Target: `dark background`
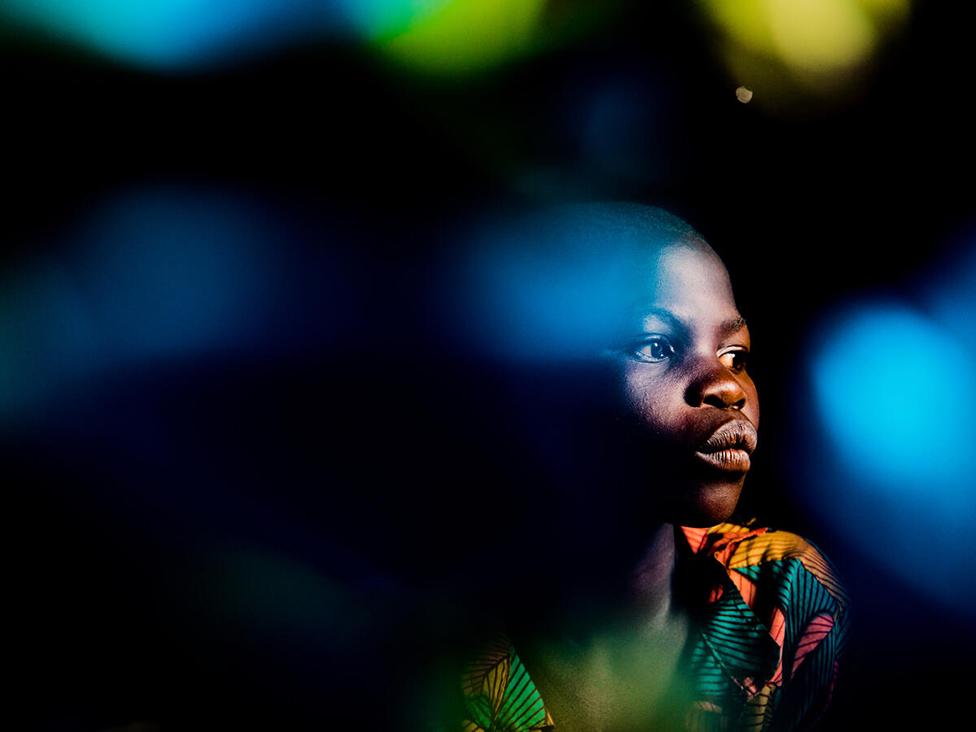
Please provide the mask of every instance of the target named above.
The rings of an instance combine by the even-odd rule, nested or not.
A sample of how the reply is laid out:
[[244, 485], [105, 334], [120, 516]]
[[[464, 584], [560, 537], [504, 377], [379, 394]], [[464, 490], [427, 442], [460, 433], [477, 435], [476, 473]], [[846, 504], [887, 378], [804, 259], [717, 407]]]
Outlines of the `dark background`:
[[[432, 654], [420, 599], [463, 579], [470, 546], [493, 535], [485, 504], [516, 499], [494, 391], [499, 372], [467, 358], [443, 332], [438, 264], [460, 221], [487, 206], [526, 202], [526, 186], [550, 187], [552, 198], [622, 197], [664, 205], [697, 226], [726, 260], [756, 348], [755, 376], [763, 399], [763, 455], [749, 479], [750, 497], [772, 522], [817, 539], [852, 592], [857, 624], [830, 728], [948, 724], [965, 705], [974, 624], [934, 603], [843, 543], [830, 522], [813, 520], [791, 499], [787, 422], [799, 405], [804, 336], [817, 313], [840, 296], [875, 289], [898, 291], [916, 270], [936, 261], [972, 214], [971, 28], [947, 7], [918, 3], [905, 29], [884, 48], [860, 91], [838, 102], [820, 99], [777, 110], [739, 103], [702, 22], [680, 3], [653, 3], [654, 9], [625, 6], [584, 37], [464, 82], [433, 80], [392, 69], [348, 43], [305, 44], [208, 73], [159, 76], [7, 35], [2, 46], [4, 214], [0, 223], [3, 266], [55, 253], [93, 205], [119, 189], [162, 184], [189, 190], [229, 190], [270, 210], [291, 268], [268, 330], [299, 333], [288, 344], [122, 367], [61, 397], [54, 408], [5, 423], [2, 442], [7, 528], [5, 659], [14, 679], [2, 715], [22, 729], [102, 730], [142, 721], [166, 728], [323, 728], [354, 718], [366, 729], [393, 725], [399, 700], [410, 697], [417, 661]], [[610, 163], [594, 164], [573, 120], [584, 88], [602, 89], [606, 78], [623, 78], [623, 118], [607, 122]], [[343, 261], [345, 286], [316, 273], [317, 263]], [[316, 325], [325, 309], [346, 313], [336, 330]], [[908, 528], [899, 542], [925, 542]]]

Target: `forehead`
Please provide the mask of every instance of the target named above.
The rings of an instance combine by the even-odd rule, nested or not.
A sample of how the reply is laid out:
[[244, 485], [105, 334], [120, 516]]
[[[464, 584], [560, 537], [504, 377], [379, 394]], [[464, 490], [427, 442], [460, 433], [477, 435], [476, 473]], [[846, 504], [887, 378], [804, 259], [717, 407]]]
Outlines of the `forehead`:
[[729, 275], [721, 260], [710, 247], [703, 243], [674, 243], [644, 250], [635, 269], [636, 276], [632, 282], [632, 314], [642, 319], [651, 316], [652, 309], [663, 308], [685, 322], [722, 321], [738, 315]]

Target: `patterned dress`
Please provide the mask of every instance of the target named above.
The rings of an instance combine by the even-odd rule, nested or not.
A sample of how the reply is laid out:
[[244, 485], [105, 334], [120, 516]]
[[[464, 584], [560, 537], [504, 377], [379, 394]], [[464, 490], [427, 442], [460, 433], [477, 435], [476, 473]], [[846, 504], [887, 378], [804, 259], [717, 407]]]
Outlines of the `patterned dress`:
[[[848, 630], [848, 599], [829, 561], [813, 544], [790, 532], [726, 523], [707, 528], [676, 528], [676, 538], [688, 544], [677, 561], [694, 569], [682, 573], [692, 599], [693, 629], [684, 662], [691, 679], [691, 702], [679, 716], [679, 730], [790, 730], [810, 727], [829, 706]], [[520, 732], [528, 730], [559, 730], [559, 720], [553, 718], [506, 632], [501, 629], [494, 638], [471, 655], [463, 671], [462, 690], [466, 717], [461, 728], [466, 732]]]

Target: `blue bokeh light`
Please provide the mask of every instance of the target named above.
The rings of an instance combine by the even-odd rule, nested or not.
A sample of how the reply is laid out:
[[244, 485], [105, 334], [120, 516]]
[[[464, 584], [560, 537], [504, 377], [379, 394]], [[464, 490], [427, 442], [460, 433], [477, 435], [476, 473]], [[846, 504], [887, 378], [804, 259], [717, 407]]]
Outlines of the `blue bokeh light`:
[[972, 466], [973, 458], [967, 426], [971, 413], [960, 394], [972, 393], [976, 380], [971, 356], [955, 338], [934, 321], [898, 303], [879, 303], [854, 309], [821, 343], [814, 364], [814, 388], [820, 417], [836, 449], [854, 474], [903, 486], [929, 486], [934, 481], [958, 482]]
[[203, 190], [156, 187], [129, 192], [100, 205], [62, 246], [51, 246], [47, 255], [26, 261], [3, 274], [0, 289], [0, 418], [19, 416], [26, 410], [42, 408], [52, 397], [95, 376], [161, 360], [176, 360], [250, 348], [268, 334], [281, 256], [274, 251], [273, 230], [251, 202], [232, 195]]
[[271, 230], [240, 200], [213, 192], [202, 196], [193, 190], [158, 190], [138, 192], [119, 198], [92, 217], [77, 268], [93, 314], [103, 332], [111, 335], [110, 347], [114, 358], [149, 358], [231, 346], [261, 331], [267, 322], [267, 276], [271, 271]]
[[286, 42], [292, 39], [346, 24], [335, 3], [313, 0], [142, 0], [135, 2], [124, 0], [7, 0], [0, 8], [0, 14], [17, 23], [43, 30], [52, 35], [95, 50], [117, 59], [159, 69], [179, 69], [190, 68]]
[[472, 346], [483, 353], [516, 361], [543, 363], [567, 359], [592, 360], [606, 355], [607, 350], [619, 346], [627, 324], [626, 319], [643, 289], [638, 286], [639, 270], [635, 265], [641, 252], [653, 244], [640, 218], [644, 213], [638, 208], [565, 204], [534, 215], [499, 218], [482, 224], [464, 251], [459, 276], [450, 278], [457, 288], [451, 308], [459, 319], [455, 327], [467, 340], [461, 346]]
[[806, 506], [838, 528], [847, 541], [903, 581], [959, 613], [971, 613], [976, 596], [976, 540], [971, 529], [976, 521], [976, 452], [972, 448], [971, 394], [976, 393], [976, 354], [972, 337], [972, 295], [961, 297], [960, 282], [973, 281], [976, 270], [956, 267], [920, 283], [922, 296], [889, 296], [844, 303], [821, 321], [810, 343], [809, 387], [816, 420], [807, 424], [809, 415], [798, 409], [796, 425], [802, 432], [798, 479]]

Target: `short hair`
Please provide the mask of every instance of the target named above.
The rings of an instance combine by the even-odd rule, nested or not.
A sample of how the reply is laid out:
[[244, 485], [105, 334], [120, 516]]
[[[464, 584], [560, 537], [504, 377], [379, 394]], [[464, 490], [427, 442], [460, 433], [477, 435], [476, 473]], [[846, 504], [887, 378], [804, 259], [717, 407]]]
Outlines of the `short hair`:
[[659, 207], [628, 201], [600, 201], [594, 202], [562, 205], [578, 216], [589, 219], [605, 228], [651, 235], [656, 239], [679, 242], [687, 241], [704, 243], [704, 237], [684, 219]]

